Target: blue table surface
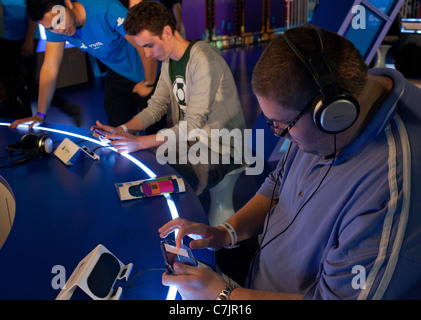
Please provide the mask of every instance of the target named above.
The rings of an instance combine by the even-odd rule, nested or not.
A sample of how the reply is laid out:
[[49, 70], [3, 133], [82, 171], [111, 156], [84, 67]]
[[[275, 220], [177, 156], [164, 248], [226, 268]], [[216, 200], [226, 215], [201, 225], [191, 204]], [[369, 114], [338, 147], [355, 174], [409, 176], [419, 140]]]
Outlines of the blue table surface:
[[[199, 201], [188, 184], [186, 192], [170, 195], [168, 199], [162, 196], [120, 202], [114, 183], [126, 182], [149, 178], [149, 175], [131, 160], [105, 147], [95, 150], [101, 160], [95, 161], [80, 152], [73, 166], [67, 166], [54, 155], [8, 168], [0, 168], [0, 174], [12, 188], [16, 202], [16, 210], [15, 219], [9, 236], [0, 251], [0, 299], [55, 299], [61, 290], [52, 287], [53, 278], [56, 274], [51, 271], [57, 265], [65, 267], [67, 279], [81, 260], [99, 244], [103, 245], [124, 264], [133, 263], [132, 276], [144, 269], [164, 266], [160, 248], [159, 227], [172, 219], [169, 204], [173, 200], [178, 215], [191, 220], [207, 223], [207, 218]], [[162, 285], [161, 280], [163, 271], [150, 271], [137, 277], [131, 289], [124, 290], [121, 299], [163, 299], [167, 297], [168, 287]], [[93, 138], [90, 131], [73, 127], [45, 123], [42, 127], [30, 130], [35, 133], [46, 133], [53, 139], [55, 149], [66, 136], [80, 146], [87, 146], [91, 151], [99, 146], [93, 141], [86, 141], [84, 137]], [[21, 139], [24, 134], [28, 133], [28, 128], [24, 126], [11, 130], [5, 124], [7, 120], [0, 123], [0, 165], [8, 164], [6, 146]], [[157, 176], [178, 173], [168, 165], [158, 165], [154, 154], [149, 151], [139, 151], [131, 155], [149, 168]], [[200, 260], [212, 265], [214, 261], [213, 252], [206, 250], [194, 250], [193, 254]], [[54, 133], [50, 130], [64, 130]]]

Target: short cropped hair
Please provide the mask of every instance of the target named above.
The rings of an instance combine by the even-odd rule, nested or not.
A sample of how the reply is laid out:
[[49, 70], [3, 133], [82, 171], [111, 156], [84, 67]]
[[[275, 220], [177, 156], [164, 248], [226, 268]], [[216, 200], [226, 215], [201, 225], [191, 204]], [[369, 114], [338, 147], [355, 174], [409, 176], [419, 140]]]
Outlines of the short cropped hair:
[[44, 15], [50, 11], [54, 6], [59, 5], [65, 7], [65, 1], [63, 0], [26, 0], [26, 6], [29, 17], [34, 21], [39, 21], [43, 19]]
[[[261, 56], [254, 69], [252, 79], [252, 88], [255, 95], [272, 101], [285, 108], [300, 110], [317, 96], [320, 90], [310, 72], [285, 41], [282, 36], [277, 36], [270, 43]], [[337, 34], [327, 30], [321, 29], [324, 38], [325, 46], [338, 85], [356, 98], [361, 94], [367, 80], [368, 69], [360, 53], [349, 40]], [[288, 37], [297, 48], [307, 57], [315, 55], [320, 51], [320, 41], [315, 29], [308, 26], [301, 26], [287, 31]]]
[[173, 33], [176, 29], [175, 22], [171, 12], [162, 4], [157, 2], [143, 0], [143, 1], [131, 8], [129, 10], [124, 23], [124, 29], [128, 35], [136, 35], [142, 31], [146, 30], [157, 36], [161, 37], [163, 30], [165, 26], [170, 26]]

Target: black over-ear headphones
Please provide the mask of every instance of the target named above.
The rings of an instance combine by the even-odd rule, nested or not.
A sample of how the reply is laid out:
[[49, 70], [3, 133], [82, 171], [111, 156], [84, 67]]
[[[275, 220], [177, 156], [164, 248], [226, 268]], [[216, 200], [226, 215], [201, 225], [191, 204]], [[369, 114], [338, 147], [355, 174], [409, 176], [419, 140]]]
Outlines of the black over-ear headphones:
[[333, 134], [341, 132], [349, 128], [357, 119], [359, 112], [359, 103], [350, 93], [338, 86], [333, 70], [329, 62], [329, 58], [325, 49], [325, 44], [323, 35], [321, 31], [316, 25], [309, 23], [308, 25], [312, 27], [316, 32], [318, 36], [320, 45], [320, 52], [313, 56], [307, 57], [298, 50], [287, 35], [287, 30], [282, 35], [284, 40], [304, 64], [313, 77], [320, 90], [320, 94], [314, 99], [312, 106], [313, 120], [317, 127], [322, 131], [329, 134]]
[[38, 135], [33, 133], [28, 133], [23, 136], [20, 141], [14, 143], [7, 146], [6, 149], [9, 153], [9, 159], [14, 153], [23, 154], [24, 157], [22, 159], [12, 162], [18, 163], [22, 163], [30, 160], [36, 157], [43, 157], [48, 155], [52, 153], [53, 149], [53, 143], [52, 139], [48, 136], [43, 134]]

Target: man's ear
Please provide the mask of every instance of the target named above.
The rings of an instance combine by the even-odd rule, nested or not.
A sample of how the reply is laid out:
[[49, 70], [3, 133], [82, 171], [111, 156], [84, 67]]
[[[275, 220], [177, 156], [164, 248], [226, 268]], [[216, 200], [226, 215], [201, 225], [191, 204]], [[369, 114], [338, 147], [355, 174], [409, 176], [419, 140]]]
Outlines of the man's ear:
[[165, 26], [162, 33], [162, 36], [165, 37], [166, 40], [171, 40], [173, 36], [173, 34], [172, 30], [170, 26]]

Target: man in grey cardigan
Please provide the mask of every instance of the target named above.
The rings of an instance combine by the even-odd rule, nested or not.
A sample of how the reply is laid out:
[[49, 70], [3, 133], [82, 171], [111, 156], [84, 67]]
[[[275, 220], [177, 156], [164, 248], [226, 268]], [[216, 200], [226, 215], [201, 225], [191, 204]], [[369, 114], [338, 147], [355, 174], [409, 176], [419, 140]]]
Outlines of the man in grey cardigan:
[[[157, 153], [158, 161], [169, 163], [188, 181], [197, 194], [201, 194], [204, 190], [217, 184], [226, 173], [242, 165], [242, 138], [245, 122], [235, 83], [230, 69], [218, 51], [203, 41], [186, 41], [177, 31], [171, 14], [162, 4], [155, 2], [141, 2], [129, 10], [124, 26], [127, 33], [134, 36], [137, 44], [144, 48], [146, 56], [162, 61], [161, 74], [154, 93], [148, 103], [148, 107], [122, 126], [112, 127], [104, 125], [99, 122], [92, 129], [99, 128], [108, 132], [107, 138], [112, 140], [111, 144], [120, 152], [132, 152], [143, 149], [153, 149]], [[132, 134], [146, 129], [171, 112], [172, 126], [155, 135], [139, 136]]]

